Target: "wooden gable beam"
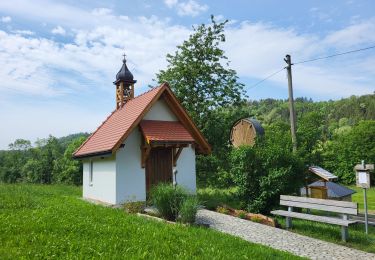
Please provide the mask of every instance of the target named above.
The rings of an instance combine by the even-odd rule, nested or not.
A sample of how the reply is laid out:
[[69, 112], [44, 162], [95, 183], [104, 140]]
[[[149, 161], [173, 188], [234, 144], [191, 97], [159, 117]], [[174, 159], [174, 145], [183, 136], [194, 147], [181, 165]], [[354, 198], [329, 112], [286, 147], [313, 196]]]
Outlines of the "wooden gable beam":
[[148, 145], [145, 145], [141, 147], [141, 167], [144, 168], [145, 168], [147, 160], [149, 156], [151, 149], [152, 148]]
[[178, 149], [174, 148], [173, 151], [173, 166], [176, 166], [177, 165], [177, 161], [184, 147], [179, 147]]
[[199, 147], [202, 152], [206, 154], [210, 154], [211, 152], [211, 148], [207, 141], [203, 136], [202, 134], [185, 110], [179, 102], [171, 90], [170, 90], [168, 86], [163, 94], [164, 101], [165, 100], [169, 107], [175, 114], [180, 120], [182, 124], [186, 127], [189, 132], [193, 137], [199, 143]]

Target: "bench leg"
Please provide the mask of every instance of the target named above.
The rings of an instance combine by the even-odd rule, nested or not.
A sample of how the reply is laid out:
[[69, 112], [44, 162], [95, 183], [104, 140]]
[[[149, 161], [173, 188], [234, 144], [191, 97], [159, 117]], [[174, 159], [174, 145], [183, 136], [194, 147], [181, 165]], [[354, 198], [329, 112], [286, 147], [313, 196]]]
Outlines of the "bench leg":
[[348, 227], [343, 226], [341, 227], [342, 241], [347, 242], [348, 238]]
[[[286, 217], [286, 228], [288, 229], [292, 227], [292, 218], [290, 217]], [[291, 212], [293, 211], [293, 207], [288, 207], [288, 211]]]
[[[342, 241], [347, 242], [348, 238], [348, 227], [342, 226], [341, 229], [342, 237]], [[350, 217], [346, 214], [343, 214], [342, 217], [343, 220], [348, 220], [349, 218]]]
[[290, 229], [292, 226], [292, 218], [288, 217], [286, 217], [286, 229]]

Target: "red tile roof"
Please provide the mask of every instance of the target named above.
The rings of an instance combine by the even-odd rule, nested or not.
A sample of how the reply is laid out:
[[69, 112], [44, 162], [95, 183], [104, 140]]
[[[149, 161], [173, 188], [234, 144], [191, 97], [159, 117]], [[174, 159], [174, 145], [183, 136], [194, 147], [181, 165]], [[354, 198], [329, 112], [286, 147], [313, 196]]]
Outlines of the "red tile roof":
[[[185, 138], [189, 140], [193, 139], [198, 145], [199, 152], [206, 154], [211, 152], [210, 146], [202, 134], [192, 121], [191, 119], [172, 92], [169, 88], [168, 83], [164, 83], [158, 87], [154, 88], [149, 91], [130, 100], [121, 108], [111, 113], [103, 123], [99, 126], [95, 132], [91, 134], [87, 140], [77, 149], [73, 155], [74, 158], [82, 158], [102, 154], [111, 153], [113, 154], [120, 146], [122, 142], [126, 139], [133, 129], [139, 125], [144, 115], [149, 111], [152, 106], [162, 95], [169, 106], [179, 119], [184, 130], [181, 130], [181, 126], [174, 126], [176, 137]], [[155, 137], [157, 133], [154, 131]]]
[[163, 85], [151, 90], [129, 101], [120, 109], [114, 111], [109, 116], [74, 154], [74, 157], [79, 157], [97, 154], [98, 153], [111, 152], [117, 143], [129, 129], [131, 129], [133, 124], [151, 102], [163, 88]]
[[140, 128], [147, 141], [155, 141], [178, 142], [194, 142], [194, 138], [191, 135], [180, 122], [176, 121], [164, 121], [146, 120], [142, 120], [140, 124]]

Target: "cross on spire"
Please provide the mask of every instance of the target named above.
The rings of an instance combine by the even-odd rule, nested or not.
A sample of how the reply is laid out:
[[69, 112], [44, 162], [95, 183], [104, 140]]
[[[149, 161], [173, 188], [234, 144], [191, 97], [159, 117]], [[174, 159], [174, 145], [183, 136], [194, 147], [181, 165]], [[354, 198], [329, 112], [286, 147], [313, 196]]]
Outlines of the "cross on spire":
[[123, 55], [122, 54], [123, 58], [123, 62], [126, 62], [126, 56], [125, 51]]

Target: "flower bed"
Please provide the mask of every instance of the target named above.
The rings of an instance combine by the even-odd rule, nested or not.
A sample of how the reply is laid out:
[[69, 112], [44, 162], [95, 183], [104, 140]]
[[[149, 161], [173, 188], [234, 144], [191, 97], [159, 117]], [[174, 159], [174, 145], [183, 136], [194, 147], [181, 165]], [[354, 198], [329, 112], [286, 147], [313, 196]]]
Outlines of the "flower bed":
[[239, 217], [239, 218], [248, 220], [266, 225], [274, 227], [278, 227], [279, 225], [276, 220], [273, 219], [269, 217], [259, 214], [250, 213], [243, 210], [239, 210], [231, 208], [225, 205], [224, 206], [220, 206], [216, 208], [216, 211], [220, 213], [230, 215], [235, 217]]

